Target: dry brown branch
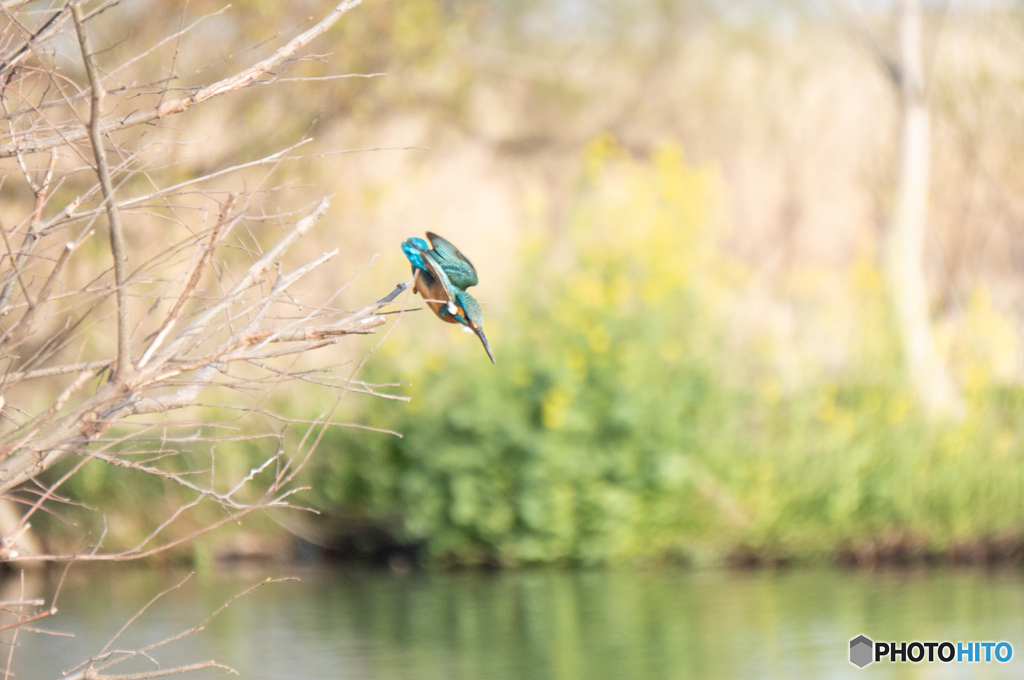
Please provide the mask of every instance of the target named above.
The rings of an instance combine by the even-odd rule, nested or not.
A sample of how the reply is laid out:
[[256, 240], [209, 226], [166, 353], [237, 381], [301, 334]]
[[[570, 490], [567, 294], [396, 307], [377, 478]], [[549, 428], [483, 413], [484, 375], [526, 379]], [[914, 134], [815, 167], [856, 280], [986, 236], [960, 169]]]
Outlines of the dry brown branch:
[[235, 671], [229, 667], [214, 661], [208, 661], [181, 666], [174, 668], [139, 673], [114, 675], [102, 674], [92, 671], [87, 671], [70, 676], [66, 676], [66, 680], [139, 680], [185, 674], [194, 671], [212, 668], [220, 668], [237, 675]]
[[[325, 339], [355, 333], [363, 333], [384, 322], [385, 317], [375, 314], [379, 305], [371, 305], [329, 327], [316, 326], [306, 329], [279, 333], [273, 329], [260, 330], [258, 326], [269, 306], [292, 284], [328, 259], [329, 253], [281, 278], [270, 296], [261, 300], [259, 307], [264, 312], [255, 314], [244, 327], [214, 349], [198, 356], [187, 356], [216, 328], [215, 319], [226, 312], [270, 270], [272, 264], [324, 214], [328, 203], [324, 200], [253, 264], [227, 294], [186, 326], [126, 384], [107, 383], [70, 413], [47, 427], [41, 427], [55, 417], [71, 394], [83, 386], [97, 365], [91, 362], [75, 364], [83, 369], [67, 395], [59, 398], [28, 432], [0, 449], [0, 490], [6, 490], [77, 452], [119, 420], [132, 416], [163, 412], [191, 404], [203, 388], [209, 385], [220, 364], [271, 357], [274, 353], [247, 354], [244, 349], [258, 343], [300, 341], [319, 346]], [[142, 393], [190, 370], [198, 371], [187, 385], [169, 394], [147, 397]], [[50, 374], [65, 373], [67, 367], [52, 368]], [[25, 372], [9, 376], [24, 379], [32, 376]]]
[[152, 354], [162, 343], [166, 332], [176, 319], [198, 284], [217, 246], [219, 238], [228, 222], [234, 197], [230, 195], [221, 209], [221, 215], [211, 235], [208, 243], [182, 291], [156, 333], [156, 338], [147, 350], [140, 361], [140, 368], [144, 366]]
[[[68, 8], [71, 4], [69, 0], [39, 28], [33, 33], [12, 53], [0, 57], [0, 74], [3, 78], [4, 86], [9, 82], [17, 65], [30, 55], [35, 45], [51, 37], [61, 30], [68, 17]], [[4, 10], [8, 12], [18, 9], [25, 3], [13, 2], [9, 5], [4, 4]]]
[[16, 628], [24, 625], [57, 614], [56, 606], [50, 609], [35, 615], [29, 616], [12, 623], [3, 625], [0, 625], [0, 631]]
[[[188, 95], [164, 103], [149, 110], [136, 112], [105, 125], [107, 134], [157, 120], [183, 112], [192, 106], [217, 96], [236, 91], [257, 82], [260, 78], [285, 62], [300, 49], [329, 28], [343, 15], [360, 4], [362, 0], [344, 0], [317, 24], [292, 40], [265, 59], [235, 75], [212, 84]], [[38, 140], [13, 141], [0, 147], [0, 158], [10, 157], [18, 153], [33, 153], [76, 142], [86, 138], [89, 133], [84, 128]], [[0, 74], [4, 73], [4, 67], [0, 66]]]
[[102, 122], [102, 106], [105, 92], [99, 78], [89, 45], [80, 4], [73, 4], [71, 8], [77, 36], [90, 86], [90, 114], [88, 128], [96, 164], [95, 168], [102, 188], [110, 235], [110, 245], [115, 277], [117, 308], [117, 360], [114, 379], [122, 383], [131, 371], [130, 354], [130, 329], [129, 325], [125, 265], [127, 255], [123, 229], [114, 200], [114, 191], [100, 129]]
[[190, 580], [194, 573], [190, 573], [176, 585], [170, 587], [159, 593], [155, 596], [141, 608], [130, 618], [124, 624], [114, 635], [100, 651], [100, 656], [104, 655], [114, 643], [138, 618], [144, 614], [147, 609], [166, 595], [176, 590]]
[[267, 579], [257, 583], [236, 594], [198, 624], [145, 647], [131, 651], [119, 652], [111, 651], [110, 647], [124, 632], [133, 623], [154, 603], [183, 584], [191, 575], [185, 580], [161, 592], [140, 609], [113, 637], [98, 655], [74, 668], [65, 676], [65, 680], [96, 680], [117, 678], [123, 680], [130, 678], [148, 678], [179, 674], [214, 667], [222, 668], [234, 673], [232, 668], [211, 661], [135, 674], [115, 675], [100, 674], [105, 670], [125, 661], [140, 656], [150, 658], [148, 653], [153, 650], [203, 631], [210, 622], [237, 600], [247, 596], [259, 588], [269, 584], [299, 580], [294, 578]]
[[[186, 191], [186, 188], [199, 184], [208, 183], [212, 180], [247, 169], [259, 166], [284, 162], [294, 162], [340, 155], [386, 151], [394, 151], [429, 150], [424, 147], [371, 147], [339, 150], [330, 152], [292, 156], [286, 154], [312, 140], [303, 139], [293, 145], [260, 159], [211, 172], [170, 186], [160, 188], [144, 195], [119, 201], [116, 205], [119, 210], [123, 212], [130, 208], [137, 209], [149, 209], [153, 207], [150, 202], [175, 196], [183, 196], [200, 192], [196, 190]], [[95, 191], [91, 191], [73, 200], [62, 210], [50, 218], [33, 224], [32, 232], [26, 240], [37, 238], [39, 234], [46, 234], [85, 220], [92, 219], [105, 212], [105, 208], [78, 210], [86, 202]], [[4, 300], [0, 295], [0, 314], [4, 309]]]
[[[134, 560], [166, 553], [259, 511], [303, 510], [301, 473], [330, 427], [362, 425], [342, 422], [341, 397], [350, 392], [403, 399], [355, 377], [363, 360], [333, 348], [348, 336], [371, 334], [405, 310], [403, 304], [387, 309], [412, 280], [373, 304], [343, 302], [348, 283], [331, 268], [345, 248], [300, 246], [328, 214], [329, 198], [286, 173], [307, 161], [374, 149], [297, 149], [315, 140], [294, 137], [271, 148], [252, 144], [252, 135], [213, 140], [218, 152], [203, 156], [208, 147], [167, 126], [138, 127], [190, 110], [194, 105], [259, 84], [259, 95], [298, 81], [328, 88], [363, 74], [281, 76], [297, 62], [329, 64], [328, 55], [300, 53], [360, 1], [336, 1], [317, 22], [250, 67], [218, 76], [186, 63], [193, 29], [208, 17], [225, 14], [226, 6], [188, 24], [184, 12], [171, 28], [135, 49], [128, 41], [94, 47], [107, 21], [117, 24], [120, 0], [59, 2], [36, 13], [19, 0], [0, 0], [0, 98], [5, 123], [0, 127], [0, 183], [5, 197], [0, 277], [0, 498], [15, 502], [21, 515], [0, 539], [0, 560], [75, 563]], [[160, 499], [110, 498], [114, 512], [133, 513], [135, 502], [146, 502], [146, 520], [129, 539], [110, 529], [103, 501], [81, 499], [72, 482], [90, 465], [123, 479], [141, 479], [164, 489]], [[221, 666], [211, 661], [116, 675], [109, 669], [127, 659], [151, 659], [150, 650], [200, 631], [221, 608], [203, 622], [162, 641], [129, 652], [113, 648], [123, 632], [148, 610], [147, 604], [96, 655], [70, 672], [69, 678], [155, 678]], [[6, 674], [10, 676], [16, 636], [42, 631], [27, 625], [56, 613], [56, 596], [48, 607], [23, 596], [7, 604], [2, 643], [11, 643]], [[274, 397], [288, 384], [324, 393], [324, 405], [311, 414], [281, 409]], [[26, 550], [17, 541], [46, 523], [58, 525], [50, 544]], [[81, 54], [81, 70], [64, 54], [71, 45]], [[241, 442], [266, 448], [244, 459]]]
[[45, 605], [45, 600], [41, 598], [34, 599], [28, 600], [4, 601], [0, 601], [0, 609], [6, 609], [15, 607], [32, 606], [38, 607]]

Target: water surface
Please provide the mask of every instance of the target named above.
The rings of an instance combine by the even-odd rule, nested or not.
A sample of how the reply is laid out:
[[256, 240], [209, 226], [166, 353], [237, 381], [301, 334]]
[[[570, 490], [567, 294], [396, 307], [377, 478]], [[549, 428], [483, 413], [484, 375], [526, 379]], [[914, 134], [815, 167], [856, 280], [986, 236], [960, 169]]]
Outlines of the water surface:
[[[825, 570], [750, 571], [546, 571], [393, 575], [373, 572], [262, 569], [195, 577], [151, 606], [111, 647], [132, 650], [194, 627], [234, 594], [269, 576], [296, 575], [301, 581], [267, 584], [233, 604], [198, 633], [148, 652], [163, 668], [214, 659], [236, 669], [243, 678], [347, 679], [370, 680], [410, 679], [569, 680], [812, 678], [1024, 678], [1024, 578], [1018, 571], [933, 571], [877, 573]], [[93, 655], [155, 594], [181, 580], [184, 572], [81, 570], [66, 583], [54, 618], [39, 622], [37, 627], [74, 634], [73, 638], [20, 633], [13, 660], [19, 678], [54, 678]], [[848, 641], [861, 632], [876, 640], [1006, 640], [1014, 646], [1015, 656], [1008, 664], [875, 664], [861, 671], [847, 662]], [[127, 673], [154, 670], [152, 662], [137, 659], [114, 666], [105, 673]], [[28, 580], [31, 596], [46, 596], [54, 584], [46, 579]], [[190, 677], [228, 677], [224, 670], [206, 670]], [[5, 600], [16, 594], [16, 583], [7, 583]]]

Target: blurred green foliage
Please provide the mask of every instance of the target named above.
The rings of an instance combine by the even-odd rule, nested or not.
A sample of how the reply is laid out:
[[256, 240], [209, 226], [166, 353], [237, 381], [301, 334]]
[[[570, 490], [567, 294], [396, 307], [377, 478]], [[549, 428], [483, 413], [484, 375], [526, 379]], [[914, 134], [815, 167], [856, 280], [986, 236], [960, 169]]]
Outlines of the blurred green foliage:
[[[506, 315], [489, 312], [486, 327], [499, 361], [491, 367], [474, 337], [438, 348], [418, 346], [414, 332], [394, 332], [361, 376], [374, 383], [408, 382], [409, 404], [367, 397], [347, 403], [342, 419], [400, 432], [403, 438], [350, 428], [329, 430], [305, 481], [342, 529], [355, 518], [397, 529], [399, 540], [425, 542], [432, 558], [459, 564], [709, 560], [743, 546], [768, 556], [814, 556], [886, 541], [901, 541], [935, 551], [978, 538], [1020, 535], [1024, 529], [1024, 390], [999, 383], [1017, 336], [982, 288], [971, 297], [965, 335], [939, 338], [966, 392], [969, 412], [960, 423], [931, 423], [918, 412], [905, 379], [881, 278], [868, 251], [843, 274], [858, 327], [848, 340], [850, 360], [841, 373], [819, 370], [794, 381], [784, 376], [771, 343], [737, 342], [730, 334], [730, 315], [750, 273], [725, 252], [724, 190], [713, 167], [688, 167], [679, 148], [664, 146], [647, 156], [633, 158], [605, 136], [590, 145], [564, 221], [556, 231], [525, 226]], [[292, 83], [289, 97], [268, 98], [258, 87], [239, 94], [220, 117], [249, 125], [244, 160], [349, 119], [376, 141], [384, 120], [421, 113], [440, 130], [478, 133], [488, 108], [472, 112], [474, 87], [485, 81], [522, 96], [509, 137], [545, 140], [560, 130], [570, 152], [584, 128], [573, 115], [604, 99], [606, 80], [586, 87], [558, 68], [578, 46], [643, 66], [664, 59], [649, 27], [690, 21], [697, 7], [728, 9], [730, 28], [764, 3], [597, 3], [584, 18], [534, 0], [507, 2], [406, 0], [366, 4], [330, 32], [330, 59], [295, 63], [290, 76], [388, 72], [388, 78], [346, 80], [343, 88], [324, 87], [323, 81]], [[108, 513], [107, 547], [133, 547], [191, 497], [166, 480], [91, 461], [61, 489], [70, 498]], [[217, 49], [182, 51], [183, 87], [235, 72], [255, 39], [290, 36], [323, 8], [320, 2], [273, 3], [262, 0], [206, 23], [197, 36]], [[273, 442], [220, 444], [219, 480], [237, 480], [272, 453]], [[155, 3], [136, 27], [143, 38], [182, 21], [178, 3]], [[41, 516], [35, 528], [81, 542], [81, 531]], [[207, 523], [218, 511], [203, 507], [174, 528], [181, 535]], [[712, 59], [708, 88], [721, 89], [723, 69]], [[402, 320], [403, 329], [436, 322], [422, 314]], [[196, 14], [217, 11], [222, 3], [190, 4]], [[210, 410], [204, 422], [229, 422], [230, 414]], [[85, 245], [89, 258], [104, 256], [101, 242]], [[70, 461], [47, 476], [53, 482], [79, 461]], [[301, 394], [292, 408], [301, 412], [314, 397]], [[970, 101], [951, 85], [949, 103]], [[110, 36], [111, 50], [128, 49], [119, 36]], [[325, 161], [319, 177], [332, 177], [337, 168]], [[308, 182], [318, 173], [285, 169]], [[171, 470], [185, 467], [171, 455], [163, 463]], [[252, 518], [258, 526], [281, 531], [267, 519]], [[715, 129], [696, 127], [695, 139]], [[685, 118], [669, 108], [665, 119]]]
[[[424, 347], [413, 332], [394, 332], [361, 374], [370, 383], [404, 382], [408, 403], [363, 396], [342, 419], [402, 433], [402, 438], [367, 430], [331, 427], [306, 473], [312, 499], [343, 532], [356, 520], [385, 527], [400, 541], [422, 542], [438, 563], [489, 564], [707, 561], [740, 549], [768, 557], [816, 557], [888, 542], [936, 552], [975, 539], [1021, 536], [1024, 522], [1024, 391], [997, 379], [1014, 335], [982, 289], [973, 296], [963, 337], [944, 340], [968, 402], [962, 422], [931, 422], [918, 411], [904, 377], [881, 278], [868, 252], [844, 273], [858, 327], [848, 340], [849, 365], [841, 372], [819, 371], [788, 387], [771, 346], [732, 338], [728, 328], [750, 274], [721, 247], [727, 233], [722, 186], [714, 167], [691, 168], [676, 146], [665, 145], [646, 158], [633, 158], [606, 135], [589, 145], [562, 231], [524, 228], [518, 274], [503, 318], [488, 317], [485, 324], [499, 362], [492, 367], [474, 337], [456, 334], [440, 347]], [[107, 547], [133, 547], [191, 496], [167, 480], [91, 461], [61, 489], [69, 498], [108, 513]], [[272, 453], [274, 441], [239, 441], [219, 443], [218, 479], [225, 484], [243, 477]], [[219, 513], [210, 505], [182, 517], [174, 531], [183, 536]], [[42, 517], [37, 527], [52, 538], [79, 530]], [[184, 457], [209, 455], [192, 449], [163, 459], [168, 469], [184, 469]], [[249, 529], [281, 531], [263, 517], [247, 519]], [[401, 331], [436, 320], [416, 314], [402, 321]], [[210, 410], [207, 422], [231, 421], [230, 412]], [[47, 478], [55, 481], [75, 464], [70, 460]], [[312, 407], [310, 398], [292, 402], [296, 412]], [[175, 446], [153, 441], [154, 455]]]
[[[401, 540], [425, 542], [432, 558], [463, 564], [563, 562], [588, 564], [621, 561], [703, 561], [743, 546], [766, 556], [812, 556], [876, 541], [895, 540], [938, 551], [957, 541], [1020, 533], [1024, 516], [1022, 447], [1024, 391], [996, 386], [986, 376], [982, 354], [968, 368], [969, 413], [961, 423], [932, 423], [919, 413], [903, 377], [880, 278], [869, 260], [858, 261], [847, 274], [862, 325], [851, 344], [857, 365], [841, 374], [819, 376], [797, 388], [784, 389], [769, 361], [753, 348], [728, 342], [724, 314], [731, 291], [743, 286], [744, 270], [721, 251], [720, 187], [713, 169], [688, 168], [679, 149], [666, 145], [646, 160], [634, 160], [607, 137], [590, 145], [562, 243], [541, 233], [523, 239], [522, 268], [509, 317], [490, 327], [499, 363], [491, 367], [471, 340], [433, 352], [397, 338], [385, 346], [393, 355], [416, 355], [420, 363], [371, 361], [369, 381], [407, 380], [410, 403], [369, 400], [366, 425], [402, 432], [402, 438], [349, 429], [332, 430], [312, 481], [321, 503], [344, 514], [384, 522], [399, 518]], [[978, 324], [995, 323], [981, 300]]]
[[450, 362], [433, 355], [410, 379], [410, 405], [374, 401], [367, 424], [392, 427], [407, 435], [402, 439], [339, 432], [327, 473], [318, 476], [318, 489], [331, 501], [363, 514], [400, 513], [408, 538], [430, 538], [432, 551], [468, 560], [545, 561], [570, 558], [593, 562], [619, 555], [671, 553], [682, 548], [681, 539], [707, 527], [714, 514], [701, 508], [697, 483], [703, 464], [694, 449], [728, 427], [727, 395], [716, 375], [716, 332], [694, 278], [709, 265], [703, 228], [715, 188], [710, 174], [685, 167], [678, 149], [664, 148], [650, 166], [630, 162], [605, 138], [592, 145], [570, 230], [574, 261], [550, 271], [544, 264], [552, 245], [540, 235], [528, 240], [512, 316], [500, 329], [502, 352], [496, 367], [480, 363], [467, 344]]

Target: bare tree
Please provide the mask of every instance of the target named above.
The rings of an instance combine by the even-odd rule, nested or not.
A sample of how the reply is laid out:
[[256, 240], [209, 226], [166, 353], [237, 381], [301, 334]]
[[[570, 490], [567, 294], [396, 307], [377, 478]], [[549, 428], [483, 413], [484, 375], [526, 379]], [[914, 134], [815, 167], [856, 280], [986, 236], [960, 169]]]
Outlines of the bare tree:
[[[316, 352], [349, 335], [370, 333], [387, 321], [382, 308], [393, 301], [405, 284], [378, 302], [351, 311], [337, 304], [345, 285], [302, 287], [312, 274], [337, 255], [337, 248], [288, 267], [282, 263], [290, 248], [317, 225], [329, 207], [325, 197], [296, 210], [282, 210], [274, 171], [305, 158], [298, 151], [306, 139], [255, 160], [191, 172], [174, 150], [191, 143], [164, 126], [170, 118], [243, 89], [273, 85], [300, 62], [317, 57], [302, 52], [360, 1], [344, 0], [262, 59], [213, 82], [201, 82], [205, 67], [187, 75], [176, 73], [181, 43], [207, 16], [169, 33], [151, 47], [130, 54], [96, 49], [91, 36], [119, 10], [120, 0], [56, 0], [47, 7], [26, 11], [26, 0], [0, 1], [0, 96], [5, 124], [0, 127], [0, 234], [3, 250], [0, 268], [0, 496], [23, 509], [3, 528], [0, 555], [3, 559], [70, 562], [137, 559], [159, 553], [260, 509], [293, 507], [296, 476], [315, 451], [345, 392], [381, 394], [377, 387], [355, 379], [361, 361], [339, 366], [338, 356]], [[41, 511], [58, 512], [72, 504], [61, 488], [91, 460], [156, 477], [177, 488], [186, 500], [172, 510], [135, 546], [107, 551], [105, 528], [78, 550], [27, 555], [23, 539], [33, 517]], [[273, 410], [268, 395], [294, 381], [335, 392], [319, 416], [307, 422]], [[218, 473], [218, 443], [261, 436], [269, 448], [262, 462], [240, 477]], [[57, 611], [52, 604], [19, 602], [8, 608], [16, 619], [0, 629], [20, 629]], [[175, 534], [171, 528], [204, 503], [220, 509], [219, 518]], [[77, 677], [97, 678], [112, 662], [106, 649], [79, 668]], [[141, 67], [173, 47], [170, 68], [154, 74]], [[236, 413], [229, 423], [211, 411]], [[208, 668], [212, 661], [172, 671]], [[290, 441], [284, 434], [287, 427], [299, 428]]]
[[960, 417], [964, 409], [963, 399], [936, 347], [929, 312], [927, 285], [924, 268], [931, 155], [930, 120], [925, 78], [921, 0], [897, 0], [899, 59], [890, 58], [869, 26], [856, 0], [848, 0], [847, 4], [851, 7], [899, 95], [901, 114], [895, 206], [886, 231], [883, 256], [883, 264], [901, 334], [904, 357], [913, 387], [921, 404], [933, 415]]

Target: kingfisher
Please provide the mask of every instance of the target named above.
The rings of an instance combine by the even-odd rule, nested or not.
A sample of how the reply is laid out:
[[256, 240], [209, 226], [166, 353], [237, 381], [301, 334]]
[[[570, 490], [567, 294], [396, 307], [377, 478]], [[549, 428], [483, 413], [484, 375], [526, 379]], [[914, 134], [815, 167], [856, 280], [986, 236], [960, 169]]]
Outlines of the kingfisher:
[[495, 363], [494, 356], [482, 329], [482, 311], [479, 304], [465, 289], [477, 285], [478, 275], [472, 263], [450, 242], [437, 234], [426, 232], [430, 245], [423, 239], [415, 237], [407, 239], [401, 246], [412, 267], [414, 278], [414, 292], [419, 293], [433, 312], [444, 322], [461, 324], [479, 337], [491, 361]]

